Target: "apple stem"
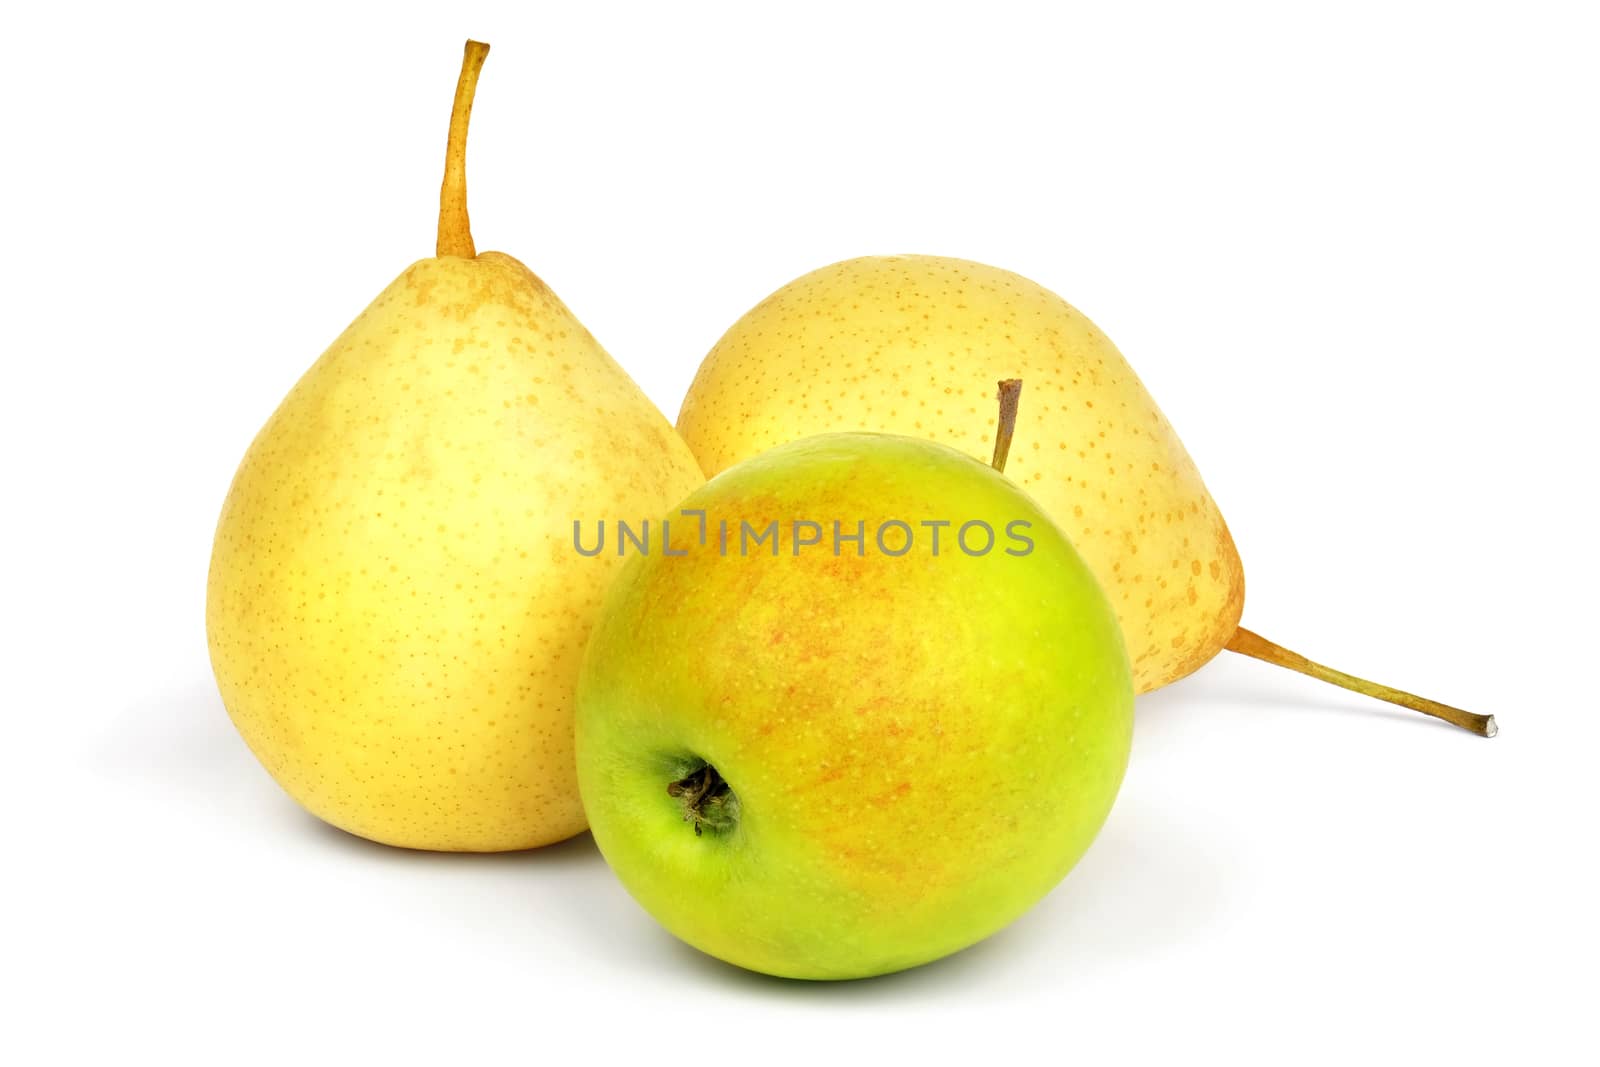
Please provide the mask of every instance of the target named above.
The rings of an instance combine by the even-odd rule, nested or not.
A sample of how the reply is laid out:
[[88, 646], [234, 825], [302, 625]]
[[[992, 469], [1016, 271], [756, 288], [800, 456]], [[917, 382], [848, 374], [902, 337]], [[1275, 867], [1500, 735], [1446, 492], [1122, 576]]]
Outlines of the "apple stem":
[[999, 417], [991, 467], [999, 472], [1004, 472], [1014, 433], [1022, 385], [1022, 379], [1006, 379], [998, 382]]
[[1483, 737], [1493, 737], [1499, 731], [1494, 717], [1472, 713], [1400, 690], [1353, 676], [1317, 663], [1284, 648], [1240, 626], [1225, 647], [1231, 651], [1298, 672], [1339, 687], [1429, 715]]
[[436, 251], [437, 256], [475, 257], [476, 251], [471, 233], [467, 205], [466, 180], [466, 145], [469, 122], [479, 74], [490, 48], [487, 44], [469, 40], [466, 45], [450, 118], [444, 178], [441, 189]]

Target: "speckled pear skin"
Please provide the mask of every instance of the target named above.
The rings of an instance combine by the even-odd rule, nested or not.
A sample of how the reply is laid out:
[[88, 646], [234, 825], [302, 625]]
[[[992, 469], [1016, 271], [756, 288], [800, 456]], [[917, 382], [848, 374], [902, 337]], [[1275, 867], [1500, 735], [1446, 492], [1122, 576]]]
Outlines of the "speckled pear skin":
[[618, 558], [581, 556], [571, 545], [574, 519], [658, 518], [705, 480], [671, 425], [542, 281], [509, 255], [422, 259], [393, 282], [304, 375], [252, 443], [234, 479], [217, 528], [207, 599], [208, 644], [224, 704], [250, 748], [287, 792], [315, 815], [349, 832], [387, 844], [430, 850], [493, 851], [528, 848], [564, 839], [585, 829], [573, 753], [573, 704], [581, 656]]
[[968, 261], [930, 256], [883, 256], [852, 259], [811, 272], [778, 290], [737, 321], [705, 358], [682, 406], [676, 426], [709, 477], [774, 445], [828, 431], [871, 430], [926, 437], [987, 460], [994, 444], [996, 380], [1020, 377], [1024, 383], [1020, 414], [1006, 472], [1061, 526], [1103, 586], [1123, 628], [1137, 691], [1147, 692], [1187, 675], [1214, 657], [1234, 633], [1243, 608], [1244, 572], [1226, 523], [1174, 430], [1117, 348], [1089, 320], [1057, 295], [1014, 273]]

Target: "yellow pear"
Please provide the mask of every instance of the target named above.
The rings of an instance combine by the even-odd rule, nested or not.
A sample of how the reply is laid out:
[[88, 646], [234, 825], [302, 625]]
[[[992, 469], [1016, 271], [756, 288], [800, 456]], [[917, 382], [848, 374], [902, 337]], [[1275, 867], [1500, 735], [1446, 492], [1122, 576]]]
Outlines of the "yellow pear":
[[681, 408], [677, 426], [708, 477], [783, 442], [827, 432], [867, 430], [926, 437], [983, 459], [997, 443], [992, 401], [995, 380], [1021, 378], [1030, 392], [1015, 428], [1017, 444], [1005, 469], [1066, 532], [1107, 593], [1122, 627], [1138, 693], [1152, 690], [1192, 673], [1226, 647], [1423, 711], [1484, 734], [1494, 731], [1493, 720], [1350, 677], [1313, 663], [1238, 627], [1244, 603], [1244, 570], [1225, 521], [1172, 427], [1120, 352], [1093, 323], [1056, 294], [1012, 272], [955, 258], [881, 255], [844, 261], [802, 276], [766, 298], [730, 328], [704, 360]]
[[315, 815], [354, 834], [393, 845], [439, 850], [492, 851], [528, 848], [564, 839], [584, 829], [573, 747], [573, 706], [581, 656], [618, 558], [574, 552], [571, 524], [588, 515], [655, 518], [704, 482], [694, 460], [669, 423], [545, 284], [510, 255], [475, 252], [465, 207], [465, 140], [473, 95], [488, 46], [469, 41], [451, 119], [436, 257], [411, 265], [356, 319], [297, 383], [252, 443], [232, 483], [217, 527], [207, 595], [207, 627], [212, 662], [224, 704], [250, 748], [285, 790]]

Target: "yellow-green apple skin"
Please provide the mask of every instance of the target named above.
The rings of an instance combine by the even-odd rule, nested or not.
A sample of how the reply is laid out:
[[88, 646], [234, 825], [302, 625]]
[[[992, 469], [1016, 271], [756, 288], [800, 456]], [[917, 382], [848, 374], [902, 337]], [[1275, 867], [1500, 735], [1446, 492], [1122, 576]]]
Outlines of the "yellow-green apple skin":
[[645, 518], [659, 515], [704, 481], [695, 462], [668, 422], [544, 283], [514, 258], [492, 253], [424, 259], [407, 269], [342, 334], [294, 387], [252, 443], [232, 483], [217, 527], [207, 595], [208, 644], [223, 702], [249, 747], [283, 788], [313, 814], [354, 834], [389, 844], [435, 850], [494, 851], [533, 847], [572, 836], [586, 826], [574, 775], [572, 716], [579, 664], [605, 588], [622, 562], [611, 556], [585, 558], [572, 549], [572, 522], [593, 515]]
[[1012, 272], [955, 258], [881, 255], [844, 261], [808, 274], [773, 293], [734, 324], [704, 359], [676, 423], [708, 477], [782, 442], [830, 431], [867, 430], [905, 434], [940, 441], [978, 458], [989, 456], [996, 422], [992, 392], [997, 379], [1022, 378], [1025, 388], [1007, 471], [1062, 528], [1103, 585], [1121, 622], [1138, 692], [1155, 689], [1192, 672], [1215, 656], [1234, 634], [1244, 603], [1244, 571], [1225, 521], [1172, 427], [1117, 348], [1093, 323], [1056, 294]]
[[[1133, 692], [1122, 638], [1104, 594], [1067, 540], [1027, 495], [987, 466], [940, 444], [893, 435], [832, 433], [781, 446], [720, 474], [679, 506], [705, 512], [706, 543], [697, 538], [699, 519], [674, 510], [668, 545], [632, 557], [610, 592], [587, 651], [577, 700], [579, 784], [597, 844], [626, 887], [670, 932], [708, 954], [755, 971], [794, 978], [847, 980], [912, 967], [967, 947], [1013, 921], [1057, 884], [1087, 848], [1112, 806], [1129, 754]], [[708, 764], [728, 785], [724, 823], [695, 832], [686, 800], [667, 791]], [[998, 536], [992, 552], [968, 556], [954, 540], [962, 522], [985, 520]], [[906, 522], [915, 533], [910, 550], [896, 558], [879, 551], [874, 532], [891, 519]], [[765, 543], [741, 555], [741, 523], [760, 533], [778, 521], [778, 554]], [[848, 536], [863, 521], [866, 551], [832, 540], [835, 519]], [[794, 519], [817, 521], [825, 531], [821, 545], [803, 544], [815, 531], [794, 532]], [[1009, 523], [1027, 520], [1031, 552], [1006, 536]], [[922, 521], [950, 520], [936, 554]], [[899, 528], [885, 527], [890, 551], [906, 541]], [[722, 521], [732, 524], [726, 551], [720, 546]], [[974, 527], [968, 547], [982, 548], [981, 529]]]

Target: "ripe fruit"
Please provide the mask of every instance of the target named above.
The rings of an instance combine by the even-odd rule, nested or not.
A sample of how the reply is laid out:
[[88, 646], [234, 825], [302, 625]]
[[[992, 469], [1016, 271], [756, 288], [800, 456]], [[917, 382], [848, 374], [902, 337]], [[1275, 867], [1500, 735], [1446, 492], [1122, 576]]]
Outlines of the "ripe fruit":
[[436, 257], [413, 264], [363, 312], [298, 382], [251, 445], [229, 491], [217, 529], [207, 596], [207, 626], [213, 666], [226, 708], [254, 753], [289, 794], [320, 818], [362, 837], [413, 848], [482, 851], [528, 848], [569, 837], [585, 828], [573, 766], [571, 716], [579, 662], [604, 589], [620, 562], [614, 557], [587, 558], [569, 550], [572, 519], [598, 509], [614, 515], [660, 514], [704, 480], [686, 448], [657, 410], [544, 283], [510, 255], [475, 252], [465, 211], [465, 138], [472, 97], [487, 46], [469, 42], [452, 117]]
[[596, 842], [629, 891], [673, 933], [701, 950], [749, 969], [799, 978], [857, 978], [914, 966], [968, 946], [1018, 917], [1063, 877], [1090, 843], [1110, 808], [1128, 759], [1133, 692], [1121, 636], [1101, 589], [1060, 531], [1025, 494], [992, 469], [943, 445], [889, 434], [832, 434], [784, 445], [730, 469], [685, 500], [669, 522], [670, 544], [631, 559], [611, 591], [586, 654], [577, 715], [579, 779]]
[[1155, 689], [1191, 673], [1227, 648], [1424, 712], [1481, 734], [1493, 735], [1494, 720], [1329, 670], [1239, 627], [1244, 595], [1243, 568], [1225, 521], [1178, 437], [1122, 355], [1090, 321], [1055, 294], [1011, 272], [963, 260], [925, 256], [879, 256], [848, 260], [815, 271], [777, 290], [735, 323], [705, 358], [680, 411], [677, 426], [708, 477], [780, 443], [830, 431], [870, 430], [938, 440], [973, 456], [987, 455], [995, 425], [987, 397], [995, 378], [1021, 377], [1030, 391], [1016, 431], [1025, 443], [1006, 470], [1062, 528], [1103, 585], [1122, 625], [1139, 693]]

